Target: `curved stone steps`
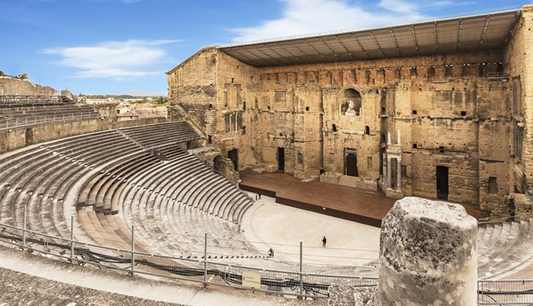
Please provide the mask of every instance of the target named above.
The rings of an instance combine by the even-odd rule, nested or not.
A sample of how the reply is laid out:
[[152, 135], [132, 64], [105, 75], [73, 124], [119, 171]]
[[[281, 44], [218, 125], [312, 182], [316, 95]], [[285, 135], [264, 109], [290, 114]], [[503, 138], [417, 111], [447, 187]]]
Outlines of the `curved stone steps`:
[[507, 239], [508, 241], [510, 230], [511, 224], [507, 222], [501, 223], [494, 224], [494, 230], [492, 234], [491, 240], [491, 244], [483, 255], [482, 257], [478, 257], [478, 268], [480, 267], [479, 264], [483, 264], [487, 262], [491, 262], [494, 256], [500, 252], [501, 252], [501, 248]]
[[[60, 172], [56, 175], [48, 177], [48, 183], [43, 184], [42, 187], [45, 187], [41, 201], [53, 198], [55, 197], [62, 200], [65, 195], [70, 188], [77, 180], [90, 171], [91, 170], [80, 163], [72, 167], [70, 167], [65, 171]], [[85, 162], [93, 167], [98, 167], [112, 161], [117, 158], [117, 154], [94, 154], [90, 158], [86, 158]], [[133, 145], [127, 146], [122, 146], [123, 151], [121, 153], [126, 154], [129, 149], [133, 150], [137, 149]], [[54, 208], [54, 206], [40, 204], [46, 209]], [[68, 229], [66, 229], [66, 235], [68, 235]], [[61, 233], [65, 231], [58, 231]], [[94, 149], [98, 151], [98, 148]], [[57, 225], [61, 224], [55, 223]]]
[[[64, 222], [64, 216], [58, 219], [58, 214], [62, 214], [62, 202], [65, 194], [77, 179], [89, 170], [87, 164], [104, 164], [121, 155], [115, 152], [126, 149], [141, 150], [139, 146], [115, 131], [105, 131], [86, 135], [70, 137], [31, 147], [15, 151], [0, 158], [0, 170], [3, 174], [0, 178], [2, 182], [1, 197], [2, 212], [0, 220], [21, 226], [24, 205], [21, 206], [17, 203], [29, 203], [30, 207], [28, 219], [30, 224], [29, 228], [41, 231], [48, 234], [62, 236], [70, 236]], [[99, 150], [113, 152], [108, 154], [100, 154]], [[57, 230], [58, 225], [61, 230]]]
[[[17, 164], [16, 171], [14, 171], [8, 175], [4, 174], [3, 179], [18, 181], [15, 185], [22, 190], [19, 194], [24, 194], [24, 191], [31, 192], [33, 197], [30, 203], [34, 203], [35, 196], [46, 199], [49, 195], [44, 195], [42, 191], [43, 179], [50, 180], [50, 173], [52, 173], [59, 167], [67, 168], [69, 166], [68, 161], [62, 158], [58, 158], [57, 154], [43, 149], [37, 149], [38, 154], [31, 154], [33, 158], [25, 159], [25, 162]], [[15, 212], [15, 216], [18, 216], [18, 222], [14, 221], [20, 226], [22, 226], [21, 222], [22, 218], [23, 210], [17, 207], [17, 203], [18, 195], [10, 200], [12, 200], [11, 207], [12, 207], [11, 211]], [[87, 148], [83, 147], [78, 152], [86, 152]], [[57, 230], [48, 233], [54, 235], [58, 234]], [[28, 182], [33, 182], [36, 181], [32, 186], [28, 187]], [[35, 218], [30, 218], [33, 222], [35, 225]], [[18, 157], [24, 159], [24, 154]], [[28, 169], [32, 169], [32, 172], [28, 173]], [[26, 203], [26, 199], [24, 199], [23, 203]], [[30, 212], [36, 210], [32, 208]], [[22, 179], [25, 175], [26, 179]]]
[[131, 166], [131, 168], [121, 169], [113, 169], [106, 171], [102, 174], [100, 179], [97, 183], [92, 186], [91, 191], [87, 200], [88, 205], [94, 206], [95, 210], [100, 211], [107, 213], [111, 212], [111, 206], [105, 206], [106, 194], [108, 198], [112, 195], [108, 194], [110, 186], [118, 182], [118, 177], [124, 178], [129, 173], [122, 170], [134, 171], [138, 169], [142, 169], [145, 167], [149, 167], [160, 162], [156, 160], [156, 159], [146, 155], [142, 157], [143, 162], [138, 164], [134, 163], [139, 160], [135, 159], [132, 164], [126, 164], [127, 166]]
[[[134, 196], [131, 201], [136, 207], [139, 222], [144, 225], [143, 220], [148, 218], [146, 209], [150, 204], [149, 197], [158, 190], [158, 180], [165, 176], [173, 174], [175, 169], [183, 165], [179, 164], [173, 164], [169, 163], [166, 167], [154, 172], [149, 176], [144, 176], [142, 182], [138, 182], [143, 186], [148, 186], [145, 188], [137, 189]], [[154, 224], [150, 223], [150, 228], [145, 228], [148, 235], [154, 235], [157, 241], [168, 240], [168, 244], [173, 245], [172, 249], [179, 249], [179, 246], [173, 243], [173, 239], [169, 239], [166, 237], [165, 231]]]
[[479, 254], [478, 259], [478, 274], [480, 278], [493, 278], [513, 272], [533, 257], [533, 219], [528, 220], [522, 220], [519, 222], [511, 222], [497, 223], [486, 225], [483, 236], [479, 242], [479, 247], [485, 251]]
[[[109, 167], [111, 168], [107, 170], [103, 170], [98, 173], [93, 175], [90, 179], [85, 182], [82, 187], [77, 198], [77, 205], [81, 207], [88, 205], [88, 201], [89, 195], [93, 193], [92, 191], [94, 187], [101, 179], [105, 179], [106, 173], [118, 173], [116, 166], [122, 166], [126, 167], [129, 165], [131, 166], [137, 162], [138, 158], [132, 158], [131, 160], [126, 163], [119, 161]], [[142, 162], [144, 160], [142, 157], [145, 153], [139, 153], [140, 157], [139, 158]], [[121, 178], [117, 177], [117, 180]]]
[[[186, 122], [173, 122], [169, 123], [165, 123], [153, 125], [147, 125], [142, 128], [137, 127], [133, 127], [120, 129], [120, 131], [127, 135], [128, 137], [141, 144], [146, 148], [157, 147], [165, 144], [181, 142], [181, 141], [188, 140], [199, 139], [199, 136], [194, 129]], [[175, 137], [167, 137], [172, 134]]]
[[147, 158], [143, 161], [139, 162], [139, 167], [133, 167], [133, 165], [123, 170], [118, 172], [112, 180], [107, 180], [105, 188], [105, 192], [102, 197], [103, 201], [104, 213], [114, 213], [117, 211], [118, 207], [116, 202], [112, 200], [117, 198], [116, 194], [116, 190], [120, 187], [123, 179], [127, 179], [130, 173], [134, 173], [136, 171], [142, 171], [143, 168], [147, 168], [160, 162], [155, 158]]
[[516, 243], [519, 236], [520, 228], [520, 223], [516, 222], [507, 222], [502, 225], [502, 231], [497, 241], [491, 249], [492, 252], [485, 253], [483, 257], [478, 259], [478, 270], [483, 270], [487, 266], [503, 261], [502, 256], [506, 256], [510, 250]]
[[[152, 203], [153, 200], [155, 204], [156, 203], [161, 201], [171, 202], [170, 199], [175, 197], [175, 195], [170, 196], [168, 195], [168, 191], [165, 189], [168, 184], [168, 182], [166, 182], [161, 188], [161, 190], [156, 190], [153, 192], [152, 192], [150, 196], [152, 198], [147, 202]], [[160, 198], [158, 199], [153, 199], [156, 192], [158, 192], [163, 195], [155, 198]], [[156, 216], [154, 216], [154, 219], [158, 219], [160, 220], [164, 218], [159, 218]], [[165, 211], [165, 209], [161, 210], [162, 209], [158, 209], [161, 211]], [[150, 208], [150, 204], [148, 207]], [[205, 216], [201, 216], [204, 217], [205, 219]], [[162, 185], [160, 184], [159, 184], [160, 186]], [[168, 231], [168, 226], [167, 229]]]

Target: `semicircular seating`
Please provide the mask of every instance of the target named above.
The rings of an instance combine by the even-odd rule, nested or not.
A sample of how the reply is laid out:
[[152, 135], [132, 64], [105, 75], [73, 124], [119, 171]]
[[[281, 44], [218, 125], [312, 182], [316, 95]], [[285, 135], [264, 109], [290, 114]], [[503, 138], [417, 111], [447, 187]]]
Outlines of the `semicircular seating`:
[[[70, 232], [66, 226], [63, 211], [63, 202], [70, 190], [83, 176], [100, 167], [104, 167], [122, 157], [144, 152], [145, 148], [127, 138], [117, 130], [111, 130], [66, 138], [39, 145], [35, 145], [11, 152], [0, 156], [0, 222], [22, 227], [24, 209], [28, 209], [28, 228], [37, 231], [53, 236], [70, 237]], [[198, 134], [193, 135], [194, 129], [185, 123], [174, 123], [173, 125], [186, 128], [185, 133], [191, 140], [200, 138]], [[165, 143], [175, 142], [171, 139]]]
[[225, 178], [204, 164], [201, 160], [181, 149], [189, 142], [199, 140], [199, 134], [187, 122], [166, 123], [111, 130], [71, 137], [32, 146], [0, 156], [0, 222], [22, 227], [24, 208], [28, 213], [27, 228], [48, 235], [68, 239], [71, 233], [66, 219], [75, 211], [80, 225], [76, 231], [76, 239], [128, 250], [131, 238], [130, 226], [135, 224], [138, 241], [137, 250], [177, 255], [192, 258], [200, 256], [203, 251], [203, 235], [208, 232], [212, 238], [211, 255], [229, 258], [251, 257], [264, 257], [243, 238], [239, 225], [245, 211], [252, 205], [253, 201]]
[[[195, 156], [187, 153], [177, 146], [169, 145], [159, 148], [159, 158], [147, 153], [112, 166], [89, 179], [82, 189], [78, 201], [78, 207], [93, 206], [96, 214], [123, 214], [128, 227], [135, 225], [139, 239], [147, 245], [157, 242], [161, 251], [176, 255], [196, 256], [203, 252], [203, 245], [198, 237], [203, 237], [203, 233], [210, 233], [219, 238], [238, 237], [244, 240], [239, 233], [239, 224], [243, 214], [254, 202], [226, 179], [212, 170]], [[249, 244], [238, 241], [238, 248], [229, 243], [217, 245], [213, 251], [221, 255], [236, 256], [257, 255], [257, 251]], [[209, 211], [209, 206], [223, 208], [216, 211]], [[160, 156], [164, 156], [166, 161], [161, 161]], [[216, 192], [218, 196], [212, 196]], [[216, 185], [217, 189], [211, 188]]]
[[70, 101], [64, 101], [60, 96], [0, 96], [0, 130], [23, 126], [31, 126], [43, 124], [49, 124], [55, 122], [62, 122], [95, 119], [101, 119], [102, 117], [91, 105], [81, 104], [76, 104]]
[[533, 218], [531, 219], [486, 224], [479, 227], [478, 234], [478, 276], [482, 279], [488, 279], [511, 275], [520, 271], [522, 267], [528, 263], [533, 265]]

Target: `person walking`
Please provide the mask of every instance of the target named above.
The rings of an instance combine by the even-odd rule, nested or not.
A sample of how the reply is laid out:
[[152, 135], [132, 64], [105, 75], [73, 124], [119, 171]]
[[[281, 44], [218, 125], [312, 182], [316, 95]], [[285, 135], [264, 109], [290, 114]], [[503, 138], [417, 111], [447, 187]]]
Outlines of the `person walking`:
[[258, 192], [258, 198], [260, 201], [261, 197], [261, 192]]
[[269, 257], [274, 257], [274, 252], [272, 248], [270, 248], [268, 254]]
[[322, 240], [322, 247], [325, 248], [326, 248], [327, 240], [325, 235]]

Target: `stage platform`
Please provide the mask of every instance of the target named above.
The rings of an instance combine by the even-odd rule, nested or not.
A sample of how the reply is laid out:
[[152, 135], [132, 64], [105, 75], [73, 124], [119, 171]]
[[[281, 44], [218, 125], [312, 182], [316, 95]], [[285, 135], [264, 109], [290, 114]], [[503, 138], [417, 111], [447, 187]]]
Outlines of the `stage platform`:
[[[288, 174], [276, 173], [267, 173], [259, 174], [250, 170], [240, 171], [241, 182], [240, 187], [244, 190], [263, 194], [275, 198], [277, 203], [328, 215], [369, 225], [380, 227], [382, 220], [395, 203], [394, 199], [387, 198], [382, 192], [361, 190], [355, 188], [315, 181], [309, 182], [303, 182]], [[469, 214], [477, 218], [489, 217], [487, 213], [469, 205], [463, 205]]]

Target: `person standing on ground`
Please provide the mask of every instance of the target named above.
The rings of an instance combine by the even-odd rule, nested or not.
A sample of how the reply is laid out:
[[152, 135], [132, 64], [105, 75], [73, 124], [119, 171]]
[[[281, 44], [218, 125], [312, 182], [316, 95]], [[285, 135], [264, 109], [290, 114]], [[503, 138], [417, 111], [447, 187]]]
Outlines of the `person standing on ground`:
[[326, 248], [327, 240], [325, 236], [324, 236], [322, 240], [322, 247], [325, 248]]
[[258, 198], [260, 201], [261, 197], [261, 192], [258, 192]]

